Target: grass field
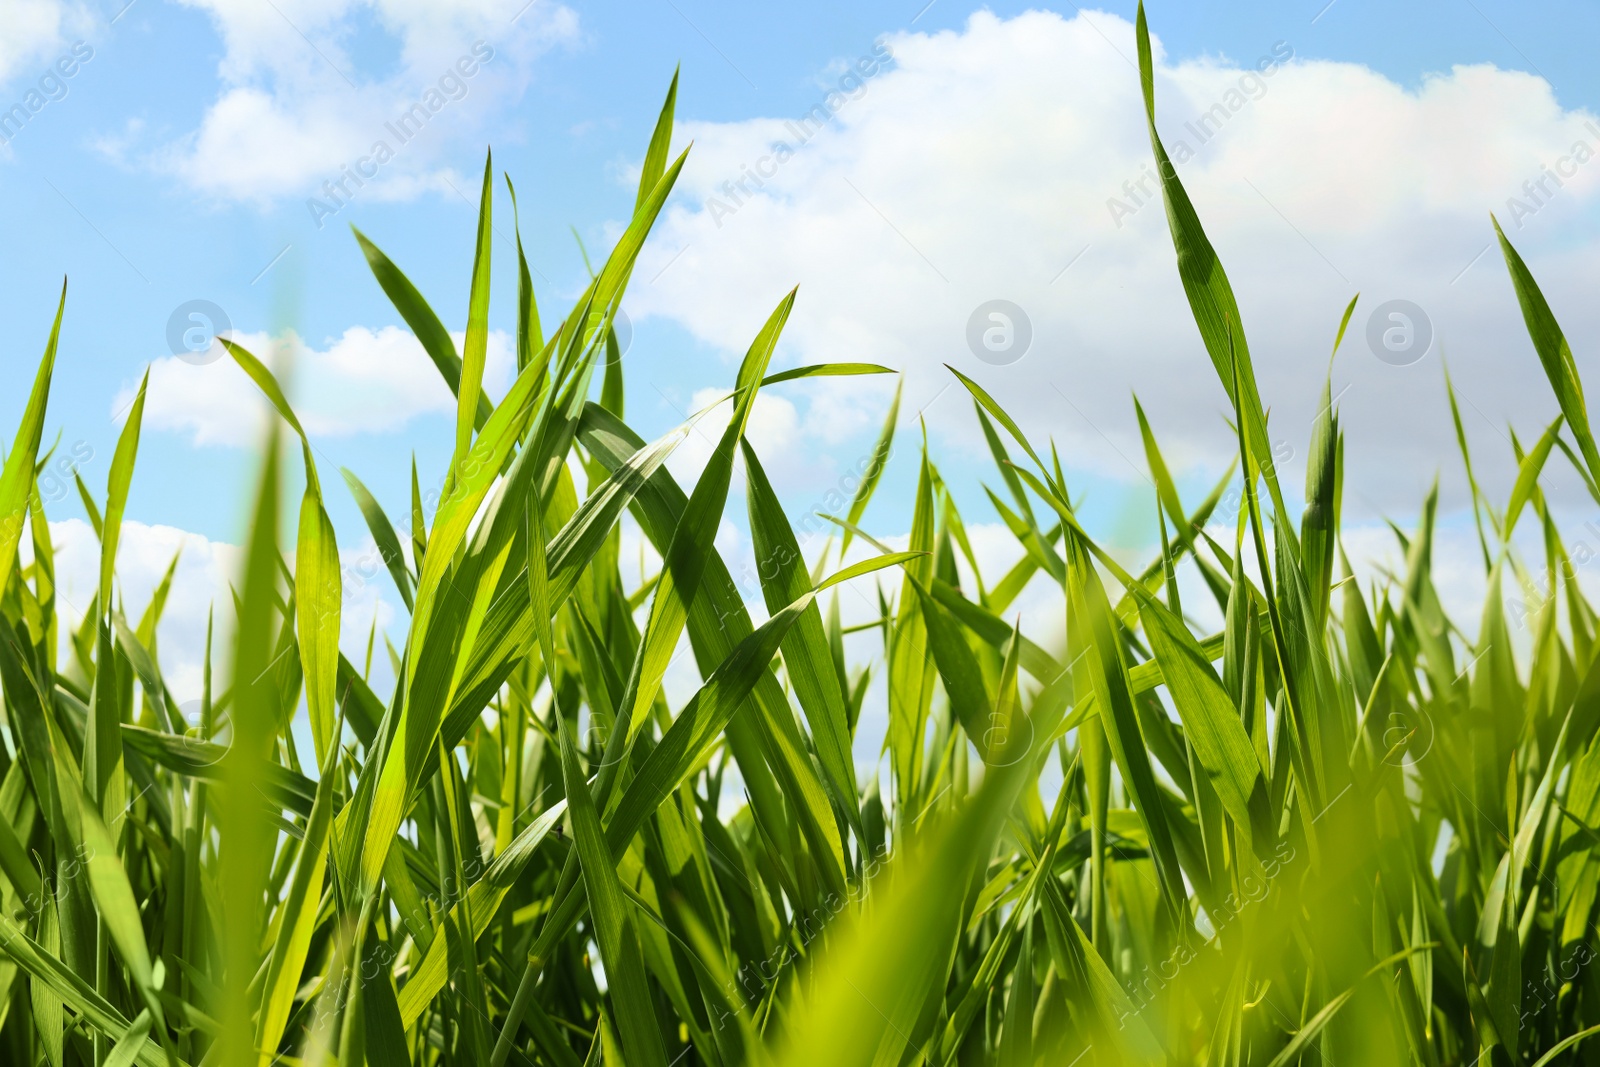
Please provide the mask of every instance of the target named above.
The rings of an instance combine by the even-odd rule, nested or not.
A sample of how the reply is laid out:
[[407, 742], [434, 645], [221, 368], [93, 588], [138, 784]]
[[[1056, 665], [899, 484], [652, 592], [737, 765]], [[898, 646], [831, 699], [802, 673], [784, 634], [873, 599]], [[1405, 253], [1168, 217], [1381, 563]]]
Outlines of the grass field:
[[[622, 364], [612, 326], [638, 254], [684, 163], [669, 156], [676, 82], [647, 149], [634, 217], [589, 286], [561, 318], [539, 310], [519, 244], [515, 382], [495, 405], [484, 394], [494, 173], [486, 164], [463, 348], [396, 265], [358, 233], [372, 272], [458, 398], [454, 451], [437, 512], [387, 516], [353, 472], [320, 469], [272, 371], [243, 347], [227, 348], [279, 412], [263, 456], [235, 599], [213, 607], [233, 635], [195, 713], [186, 714], [164, 682], [155, 638], [168, 586], [142, 606], [122, 603], [113, 564], [140, 438], [144, 390], [129, 411], [102, 496], [77, 483], [103, 549], [97, 600], [76, 629], [58, 615], [51, 539], [38, 488], [61, 308], [0, 478], [0, 671], [7, 741], [0, 749], [0, 1061], [17, 1064], [402, 1064], [846, 1065], [1575, 1063], [1600, 1054], [1600, 981], [1593, 918], [1600, 877], [1600, 685], [1596, 621], [1538, 483], [1546, 463], [1569, 463], [1600, 502], [1600, 461], [1574, 360], [1530, 270], [1502, 235], [1499, 244], [1560, 417], [1525, 450], [1508, 500], [1480, 491], [1461, 437], [1488, 594], [1478, 619], [1447, 619], [1431, 576], [1435, 498], [1402, 533], [1405, 568], [1385, 581], [1353, 577], [1341, 540], [1342, 442], [1338, 410], [1326, 401], [1309, 440], [1304, 502], [1284, 499], [1234, 293], [1155, 131], [1150, 48], [1140, 12], [1140, 70], [1179, 270], [1199, 333], [1233, 409], [1238, 463], [1206, 499], [1183, 501], [1141, 412], [1161, 552], [1130, 573], [1077, 520], [1062, 460], [959, 372], [994, 457], [992, 505], [1018, 540], [1015, 566], [982, 574], [956, 504], [981, 498], [898, 438], [901, 461], [920, 463], [913, 511], [874, 531], [861, 524], [882, 468], [872, 467], [821, 552], [806, 555], [745, 433], [758, 389], [803, 390], [812, 376], [889, 373], [866, 363], [768, 371], [794, 297], [783, 299], [750, 345], [725, 403], [695, 426], [719, 442], [692, 487], [677, 485], [663, 462], [690, 427], [646, 443], [624, 421]], [[386, 694], [339, 647], [342, 569], [324, 493], [351, 491], [379, 548], [409, 619]], [[714, 542], [734, 478], [742, 477], [764, 611], [752, 618]], [[1058, 589], [1065, 641], [1038, 643], [1011, 621], [1024, 586]], [[853, 751], [864, 702], [887, 693], [884, 774], [862, 780]], [[618, 556], [625, 512], [660, 555], [660, 571], [630, 589]], [[878, 598], [880, 618], [856, 628], [848, 661], [838, 588], [846, 581]], [[668, 704], [662, 677], [685, 641], [704, 684], [680, 707]], [[1214, 600], [1221, 632], [1197, 632], [1179, 596], [1179, 577]], [[291, 523], [283, 489], [299, 456], [306, 486]], [[1526, 599], [1525, 635], [1514, 637], [1503, 598]], [[876, 456], [898, 439], [891, 409]]]

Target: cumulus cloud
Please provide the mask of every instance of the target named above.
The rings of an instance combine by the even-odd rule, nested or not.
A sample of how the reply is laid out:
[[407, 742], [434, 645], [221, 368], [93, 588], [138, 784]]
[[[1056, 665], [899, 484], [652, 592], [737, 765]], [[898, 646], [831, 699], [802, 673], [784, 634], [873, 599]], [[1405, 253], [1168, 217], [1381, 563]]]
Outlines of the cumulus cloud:
[[[174, 560], [177, 564], [156, 637], [162, 676], [180, 704], [201, 697], [208, 618], [213, 622], [213, 670], [217, 692], [226, 686], [235, 624], [231, 587], [237, 588], [244, 556], [239, 546], [166, 525], [150, 525], [126, 519], [122, 526], [118, 546], [116, 593], [131, 624], [137, 623]], [[370, 538], [341, 550], [343, 593], [340, 646], [356, 665], [362, 663], [371, 626], [386, 630], [402, 610], [391, 584], [381, 584], [367, 570], [364, 560], [377, 554]], [[56, 569], [58, 611], [63, 622], [61, 655], [69, 656], [66, 642], [95, 598], [99, 575], [100, 543], [92, 528], [81, 519], [50, 522]], [[380, 639], [374, 659], [374, 679], [389, 674]], [[31, 543], [24, 539], [24, 560], [31, 559]], [[291, 567], [293, 560], [292, 545], [285, 545]]]
[[[116, 589], [131, 624], [136, 624], [146, 609], [152, 595], [176, 556], [178, 564], [157, 636], [158, 653], [165, 680], [180, 703], [201, 696], [207, 614], [216, 606], [216, 649], [226, 649], [234, 618], [227, 583], [234, 578], [242, 558], [237, 547], [169, 526], [144, 524], [128, 519], [120, 530]], [[63, 622], [62, 640], [64, 649], [68, 629], [79, 626], [95, 597], [99, 578], [100, 541], [85, 520], [70, 519], [49, 523], [55, 554], [58, 610]], [[224, 654], [214, 658], [218, 669], [227, 661]], [[26, 555], [31, 555], [31, 543], [25, 542]]]
[[15, 80], [48, 74], [48, 65], [74, 36], [85, 34], [92, 23], [87, 11], [82, 5], [61, 0], [13, 0], [5, 7], [5, 33], [0, 35], [0, 84], [10, 90]]
[[[219, 91], [194, 131], [175, 142], [156, 145], [122, 139], [115, 151], [132, 162], [173, 173], [202, 193], [224, 199], [266, 203], [282, 197], [315, 197], [333, 209], [349, 198], [404, 199], [430, 189], [446, 189], [453, 178], [437, 161], [451, 144], [469, 133], [491, 102], [520, 94], [532, 58], [577, 34], [577, 15], [554, 0], [448, 0], [425, 3], [409, 0], [282, 0], [267, 4], [214, 0], [182, 0], [210, 15], [224, 44]], [[367, 56], [393, 48], [399, 54], [388, 70], [375, 76]]]
[[[781, 394], [763, 392], [757, 395], [747, 427], [746, 437], [766, 468], [776, 465], [781, 469], [808, 466], [812, 456], [798, 454], [799, 447], [809, 434], [809, 427], [803, 427], [796, 406]], [[681, 412], [686, 422], [694, 419], [694, 427], [668, 458], [667, 464], [675, 479], [688, 490], [692, 488], [714, 451], [734, 410], [727, 389], [706, 388], [695, 391], [686, 412]]]
[[[402, 429], [409, 420], [427, 413], [453, 415], [457, 401], [414, 335], [397, 327], [386, 326], [376, 330], [354, 326], [319, 350], [306, 347], [292, 331], [273, 339], [265, 334], [230, 334], [230, 338], [263, 359], [280, 378], [305, 429], [312, 437], [393, 432]], [[144, 427], [187, 433], [195, 445], [249, 446], [260, 442], [270, 408], [260, 391], [232, 359], [225, 355], [200, 365], [169, 355], [151, 363]], [[490, 334], [484, 386], [492, 396], [507, 387], [515, 367], [511, 341], [503, 332]], [[139, 382], [125, 382], [112, 404], [113, 417], [120, 421], [134, 400]], [[453, 336], [459, 351], [465, 336]]]
[[[980, 381], [1037, 436], [1054, 435], [1068, 464], [1141, 485], [1142, 455], [1129, 391], [1142, 399], [1172, 462], [1196, 473], [1216, 473], [1233, 450], [1226, 400], [1183, 297], [1144, 129], [1131, 24], [1113, 15], [1030, 12], [1008, 20], [980, 11], [958, 32], [895, 34], [882, 41], [893, 61], [850, 84], [836, 79], [809, 116], [679, 124], [678, 138], [695, 144], [677, 192], [643, 257], [629, 307], [676, 320], [699, 339], [737, 353], [784, 291], [801, 284], [784, 341], [799, 363], [860, 358], [907, 370], [906, 409], [924, 408], [931, 433], [981, 450], [966, 395], [941, 365], [947, 362]], [[1584, 340], [1600, 331], [1600, 309], [1584, 295], [1600, 283], [1593, 204], [1600, 177], [1600, 122], [1562, 107], [1542, 78], [1485, 65], [1456, 67], [1406, 88], [1361, 65], [1306, 58], [1292, 41], [1261, 40], [1257, 55], [1170, 60], [1156, 44], [1157, 122], [1235, 288], [1284, 468], [1300, 470], [1340, 314], [1358, 290], [1362, 301], [1332, 373], [1348, 439], [1346, 508], [1365, 513], [1415, 508], [1437, 469], [1446, 471], [1446, 502], [1462, 500], [1440, 361], [1446, 355], [1485, 477], [1508, 492], [1513, 470], [1504, 425], [1542, 426], [1557, 410], [1530, 346], [1488, 220], [1492, 209], [1533, 265], [1586, 370]], [[1393, 298], [1422, 306], [1435, 336], [1428, 354], [1408, 367], [1380, 361], [1367, 346], [1368, 315]], [[969, 317], [993, 298], [1018, 304], [1031, 323], [1031, 348], [1009, 366], [981, 361], [968, 344]], [[855, 426], [877, 421], [890, 382], [831, 382], [827, 408]]]

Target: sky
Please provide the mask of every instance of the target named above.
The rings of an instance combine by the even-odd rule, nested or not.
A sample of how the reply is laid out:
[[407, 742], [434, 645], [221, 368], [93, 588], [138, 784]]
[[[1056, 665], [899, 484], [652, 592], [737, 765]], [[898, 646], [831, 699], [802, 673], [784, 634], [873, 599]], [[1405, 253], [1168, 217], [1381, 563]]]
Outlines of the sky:
[[[64, 280], [69, 286], [47, 436], [62, 441], [46, 489], [70, 613], [89, 599], [96, 552], [70, 474], [102, 494], [119, 425], [146, 370], [152, 382], [118, 570], [136, 611], [180, 545], [183, 553], [162, 645], [174, 689], [195, 685], [206, 609], [231, 580], [267, 409], [241, 372], [206, 346], [219, 330], [261, 354], [296, 350], [289, 391], [314, 443], [346, 560], [346, 648], [360, 647], [373, 617], [400, 634], [404, 618], [336, 468], [356, 472], [394, 517], [405, 513], [412, 454], [424, 489], [441, 484], [455, 402], [369, 273], [350, 228], [358, 227], [406, 271], [452, 331], [463, 331], [478, 197], [488, 149], [496, 177], [489, 392], [507, 387], [515, 287], [513, 234], [521, 230], [545, 323], [557, 322], [630, 215], [643, 153], [674, 69], [681, 69], [673, 152], [693, 146], [626, 296], [627, 420], [647, 439], [668, 431], [731, 384], [740, 354], [786, 291], [800, 292], [773, 366], [869, 360], [903, 371], [900, 437], [867, 527], [891, 542], [904, 537], [922, 433], [988, 560], [1016, 554], [979, 486], [996, 481], [968, 402], [946, 364], [982, 382], [1038, 441], [1055, 440], [1092, 530], [1135, 556], [1148, 545], [1152, 497], [1132, 402], [1136, 393], [1192, 501], [1222, 475], [1233, 447], [1224, 396], [1184, 302], [1141, 117], [1131, 3], [979, 6], [954, 0], [777, 5], [645, 0], [623, 5], [486, 0], [6, 0], [0, 51], [0, 312], [7, 322], [4, 381], [31, 381]], [[1514, 478], [1510, 433], [1533, 439], [1558, 411], [1526, 335], [1489, 220], [1494, 212], [1541, 282], [1591, 382], [1600, 275], [1600, 76], [1589, 54], [1600, 20], [1593, 5], [1474, 0], [1154, 3], [1147, 9], [1156, 46], [1157, 121], [1238, 294], [1281, 470], [1295, 487], [1324, 381], [1330, 380], [1348, 439], [1345, 505], [1353, 551], [1376, 558], [1393, 549], [1384, 518], [1409, 527], [1437, 478], [1447, 598], [1468, 605], [1481, 589], [1443, 376], [1448, 362], [1480, 478], [1500, 502]], [[793, 519], [834, 501], [874, 442], [896, 384], [887, 376], [789, 384], [761, 397], [750, 436]], [[1579, 521], [1595, 518], [1571, 471], [1553, 463], [1543, 485], [1555, 506]], [[734, 562], [750, 555], [737, 496], [719, 542]], [[691, 434], [670, 467], [691, 483], [711, 444]], [[8, 443], [26, 398], [20, 386], [0, 395], [0, 437]], [[1350, 330], [1329, 368], [1339, 315], [1361, 293]], [[517, 184], [516, 221], [502, 173]]]

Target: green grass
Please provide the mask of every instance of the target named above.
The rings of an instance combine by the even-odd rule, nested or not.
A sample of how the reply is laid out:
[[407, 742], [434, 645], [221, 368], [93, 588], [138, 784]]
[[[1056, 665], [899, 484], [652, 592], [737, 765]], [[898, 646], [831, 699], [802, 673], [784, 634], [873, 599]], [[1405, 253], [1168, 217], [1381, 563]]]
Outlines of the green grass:
[[[1502, 235], [1501, 247], [1561, 417], [1526, 455], [1504, 508], [1471, 483], [1488, 595], [1479, 619], [1447, 619], [1431, 576], [1435, 498], [1401, 539], [1404, 572], [1368, 585], [1352, 577], [1341, 539], [1342, 439], [1337, 410], [1326, 404], [1311, 435], [1304, 506], [1284, 500], [1233, 292], [1176, 175], [1162, 167], [1179, 271], [1207, 352], [1233, 406], [1244, 492], [1237, 517], [1218, 512], [1227, 480], [1203, 502], [1183, 502], [1139, 411], [1160, 520], [1158, 557], [1129, 574], [1079, 525], [1060, 461], [963, 376], [995, 459], [992, 499], [1019, 543], [1008, 573], [979, 572], [950, 488], [924, 448], [913, 509], [876, 532], [910, 535], [909, 551], [888, 551], [861, 524], [880, 472], [871, 471], [819, 558], [807, 559], [745, 433], [757, 390], [885, 368], [846, 363], [767, 373], [794, 296], [780, 302], [743, 357], [729, 405], [697, 428], [721, 438], [693, 487], [679, 487], [662, 463], [688, 428], [648, 444], [627, 427], [612, 318], [683, 159], [668, 160], [674, 92], [648, 146], [634, 218], [587, 289], [547, 335], [518, 246], [517, 379], [497, 405], [484, 396], [493, 175], [486, 165], [465, 342], [460, 352], [421, 294], [372, 242], [357, 234], [376, 278], [459, 398], [453, 457], [430, 525], [414, 488], [406, 543], [354, 472], [342, 471], [411, 617], [387, 696], [340, 652], [341, 566], [312, 450], [271, 372], [244, 348], [228, 348], [282, 415], [268, 438], [231, 614], [232, 650], [188, 722], [162, 679], [155, 639], [168, 584], [136, 618], [125, 614], [112, 565], [139, 442], [144, 390], [129, 414], [102, 499], [79, 486], [104, 551], [96, 602], [74, 633], [60, 633], [51, 546], [37, 482], [60, 311], [0, 481], [0, 670], [7, 743], [0, 751], [0, 1061], [19, 1064], [700, 1064], [849, 1065], [1566, 1063], [1600, 1052], [1575, 1042], [1600, 1028], [1594, 913], [1600, 870], [1600, 683], [1596, 624], [1538, 484], [1538, 472], [1559, 450], [1599, 501], [1600, 463], [1574, 361], [1532, 274]], [[713, 540], [741, 469], [767, 618], [751, 619]], [[1007, 621], [1027, 584], [1059, 590], [1065, 641], [1041, 646]], [[859, 781], [852, 751], [867, 692], [887, 692], [886, 775]], [[848, 643], [873, 654], [849, 663], [836, 585], [859, 577], [880, 590], [881, 618]], [[663, 560], [659, 573], [629, 589], [618, 559], [625, 510]], [[305, 464], [294, 544], [279, 544], [284, 474], [286, 432]], [[704, 684], [674, 708], [661, 681], [686, 639]], [[1222, 632], [1195, 633], [1180, 602], [1178, 574], [1215, 601]], [[1509, 585], [1529, 598], [1528, 637], [1514, 641], [1502, 600]], [[1157, 160], [1149, 44], [1140, 12], [1140, 66]], [[1544, 566], [1512, 547], [1519, 523]], [[301, 765], [295, 734], [309, 737], [315, 766]], [[898, 401], [877, 452], [888, 456]]]

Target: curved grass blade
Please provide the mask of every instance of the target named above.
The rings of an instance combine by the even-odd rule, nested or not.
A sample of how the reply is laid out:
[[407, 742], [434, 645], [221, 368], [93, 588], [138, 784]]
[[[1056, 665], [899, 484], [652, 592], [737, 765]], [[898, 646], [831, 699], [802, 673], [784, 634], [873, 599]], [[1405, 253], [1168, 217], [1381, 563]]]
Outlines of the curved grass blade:
[[[363, 234], [352, 225], [352, 230], [374, 275], [384, 292], [423, 347], [454, 395], [459, 395], [461, 389], [462, 361], [448, 332], [421, 294], [399, 268]], [[474, 426], [481, 431], [492, 410], [487, 398], [481, 395], [474, 416]]]
[[399, 538], [386, 514], [358, 477], [348, 469], [341, 467], [340, 472], [365, 520], [380, 554], [408, 611], [413, 610], [412, 577], [407, 567]]
[[0, 592], [9, 587], [28, 510], [34, 475], [34, 467], [41, 440], [64, 308], [66, 285], [64, 280], [59, 304], [29, 398], [10, 451], [0, 472]]
[[1600, 455], [1590, 426], [1581, 380], [1571, 351], [1564, 335], [1530, 270], [1503, 233], [1498, 222], [1491, 216], [1497, 237], [1510, 274], [1531, 340], [1562, 411], [1587, 464], [1591, 481], [1600, 485]]
[[479, 407], [487, 402], [481, 387], [485, 367], [488, 333], [488, 314], [492, 235], [492, 152], [487, 155], [482, 185], [466, 332], [463, 348], [461, 378], [458, 390], [458, 409], [455, 441], [454, 460], [458, 461], [469, 449]]

